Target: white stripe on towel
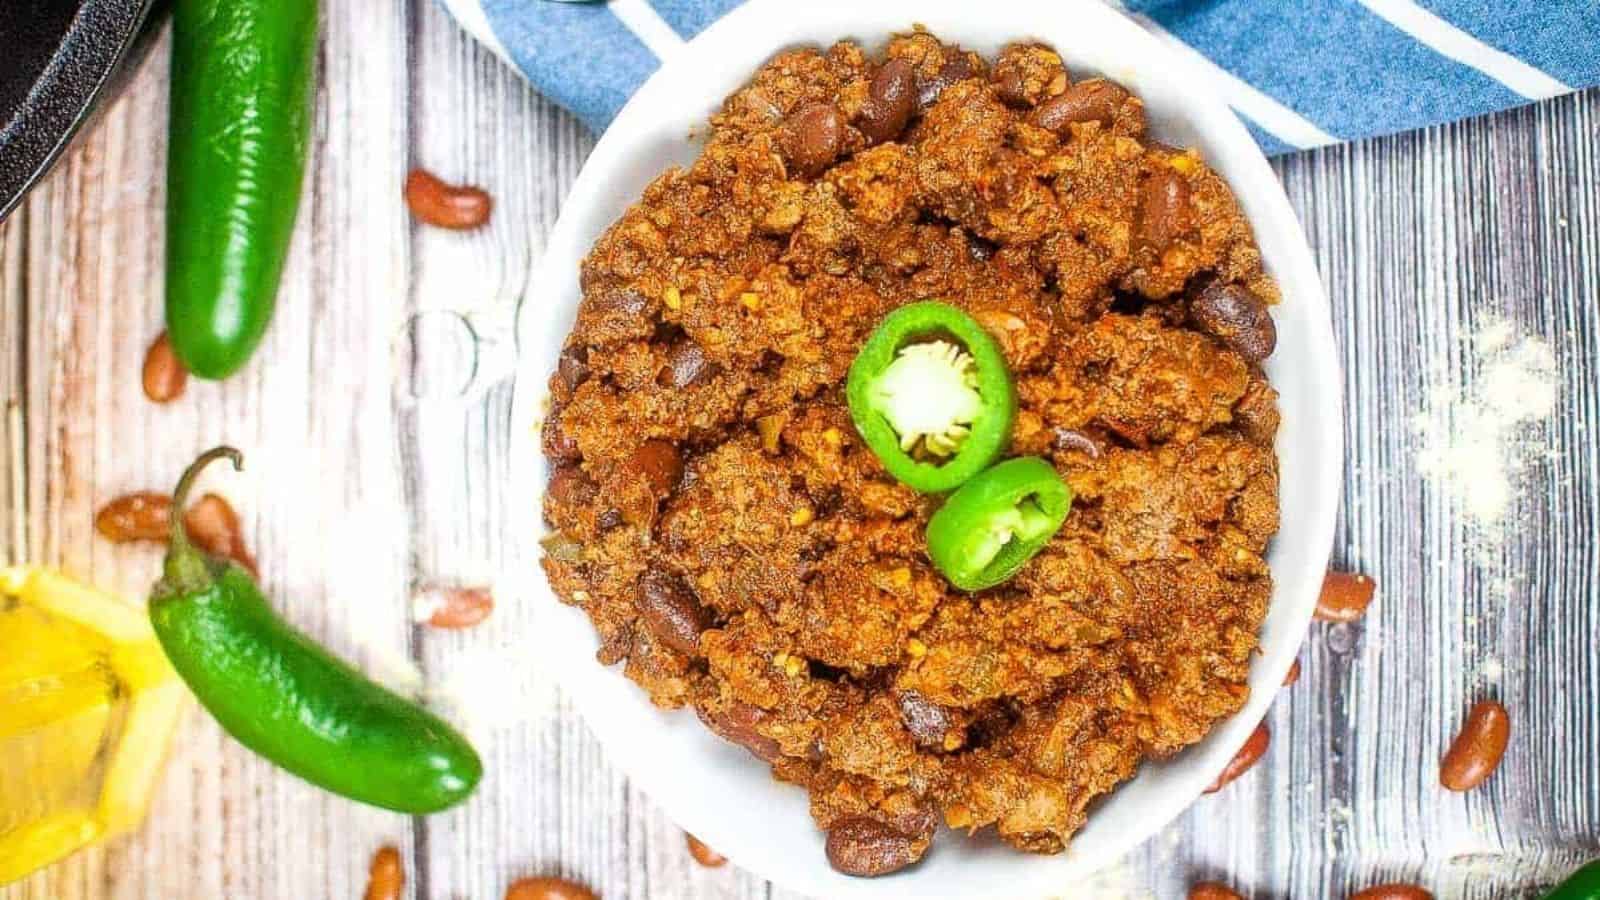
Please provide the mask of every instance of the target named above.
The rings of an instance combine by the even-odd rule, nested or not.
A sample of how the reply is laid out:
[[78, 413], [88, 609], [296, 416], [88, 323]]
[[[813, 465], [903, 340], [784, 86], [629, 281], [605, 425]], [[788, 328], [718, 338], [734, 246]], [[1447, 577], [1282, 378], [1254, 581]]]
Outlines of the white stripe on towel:
[[1340, 139], [1326, 132], [1297, 112], [1219, 66], [1144, 15], [1134, 15], [1134, 19], [1160, 41], [1192, 64], [1200, 75], [1209, 77], [1217, 93], [1238, 111], [1287, 144], [1301, 149], [1337, 143]]
[[1571, 92], [1571, 88], [1537, 68], [1489, 45], [1411, 0], [1357, 0], [1366, 8], [1412, 38], [1449, 58], [1480, 71], [1518, 94], [1531, 99], [1540, 99]]
[[657, 58], [664, 62], [684, 46], [685, 42], [659, 14], [644, 0], [609, 0], [608, 8]]

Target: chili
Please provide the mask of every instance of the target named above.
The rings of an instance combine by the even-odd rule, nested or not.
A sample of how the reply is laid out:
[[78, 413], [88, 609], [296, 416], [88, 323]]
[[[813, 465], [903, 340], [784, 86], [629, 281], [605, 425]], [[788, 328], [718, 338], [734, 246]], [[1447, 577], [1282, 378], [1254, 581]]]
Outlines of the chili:
[[1052, 538], [1066, 518], [1073, 494], [1051, 464], [1039, 457], [1023, 457], [1004, 461], [974, 477], [956, 491], [929, 520], [926, 535], [929, 555], [937, 567], [955, 587], [974, 592], [1007, 581]]
[[931, 494], [953, 490], [986, 468], [1000, 454], [1008, 442], [1016, 407], [1015, 390], [1000, 347], [975, 319], [953, 306], [933, 300], [906, 305], [890, 313], [869, 338], [851, 365], [847, 381], [847, 399], [853, 423], [892, 477], [919, 491]]
[[[430, 813], [458, 803], [474, 790], [482, 774], [481, 760], [468, 741], [437, 716], [375, 683], [285, 622], [272, 610], [248, 572], [237, 563], [207, 556], [191, 543], [179, 516], [173, 516], [163, 576], [153, 589], [148, 608], [154, 630], [171, 663], [202, 704], [235, 739], [295, 775], [351, 799], [406, 813]], [[175, 492], [175, 508], [182, 508], [195, 478], [207, 463], [225, 456], [240, 468], [243, 456], [229, 446], [206, 451], [184, 472]]]

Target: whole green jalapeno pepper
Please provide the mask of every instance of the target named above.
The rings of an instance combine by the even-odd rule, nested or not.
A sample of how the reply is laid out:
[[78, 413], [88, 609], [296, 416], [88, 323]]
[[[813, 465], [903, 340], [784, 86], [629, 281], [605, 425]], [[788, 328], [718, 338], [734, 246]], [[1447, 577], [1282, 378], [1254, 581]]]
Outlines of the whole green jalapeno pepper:
[[1018, 572], [1056, 534], [1070, 510], [1072, 492], [1050, 463], [1038, 457], [1023, 457], [1003, 461], [965, 482], [930, 519], [926, 531], [927, 548], [933, 563], [955, 587], [975, 592], [1002, 583]]
[[952, 490], [990, 465], [1008, 443], [1016, 408], [1015, 389], [1001, 349], [980, 324], [957, 307], [931, 300], [902, 306], [889, 314], [865, 343], [849, 369], [846, 391], [849, 410], [857, 430], [891, 476], [916, 490], [930, 494]]
[[296, 218], [310, 141], [317, 28], [317, 0], [174, 0], [166, 230], [166, 320], [171, 346], [187, 370], [202, 378], [222, 379], [242, 368], [263, 337], [271, 317]]
[[[235, 739], [288, 771], [333, 792], [369, 804], [407, 813], [430, 813], [456, 804], [473, 792], [483, 767], [471, 744], [439, 717], [373, 682], [281, 619], [271, 608], [248, 573], [236, 563], [209, 558], [190, 543], [178, 513], [174, 516], [163, 576], [155, 585], [148, 605], [151, 622], [168, 659], [201, 703]], [[174, 510], [182, 510], [193, 481], [204, 465], [224, 456], [241, 468], [243, 455], [231, 447], [218, 447], [205, 453], [185, 471], [174, 493]]]
[[1570, 875], [1566, 880], [1544, 896], [1543, 900], [1600, 900], [1600, 859], [1596, 859], [1581, 867]]

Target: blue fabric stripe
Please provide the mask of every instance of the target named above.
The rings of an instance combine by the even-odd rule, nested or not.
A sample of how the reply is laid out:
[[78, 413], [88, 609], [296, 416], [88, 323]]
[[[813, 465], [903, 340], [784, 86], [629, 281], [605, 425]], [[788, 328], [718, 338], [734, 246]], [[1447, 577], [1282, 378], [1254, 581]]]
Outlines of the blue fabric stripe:
[[1517, 57], [1570, 86], [1583, 87], [1600, 83], [1600, 4], [1592, 0], [1523, 0], [1519, 2], [1500, 3], [1481, 0], [1419, 0], [1421, 5], [1460, 28], [1473, 34], [1490, 46]]
[[678, 34], [686, 39], [692, 38], [725, 14], [741, 4], [742, 0], [648, 0], [658, 13]]
[[1485, 75], [1427, 48], [1351, 0], [1189, 0], [1158, 5], [1148, 12], [1153, 19], [1226, 69], [1338, 136], [1358, 136], [1412, 128], [1516, 105], [1525, 100]]
[[659, 67], [659, 60], [602, 4], [545, 2], [541, 0], [483, 0], [481, 5], [496, 35], [521, 70], [548, 97], [576, 114], [595, 131], [602, 131], [640, 85]]

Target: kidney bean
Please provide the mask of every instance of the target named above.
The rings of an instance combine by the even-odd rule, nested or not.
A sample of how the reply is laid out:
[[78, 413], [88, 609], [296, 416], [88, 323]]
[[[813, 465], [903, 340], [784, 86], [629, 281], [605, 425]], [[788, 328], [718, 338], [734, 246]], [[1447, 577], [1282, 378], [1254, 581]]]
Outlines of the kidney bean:
[[1215, 793], [1247, 771], [1256, 764], [1266, 751], [1270, 742], [1270, 732], [1264, 721], [1257, 726], [1237, 753], [1227, 764], [1211, 785], [1206, 789], [1205, 793]]
[[1301, 675], [1301, 660], [1295, 659], [1287, 673], [1283, 682], [1283, 686], [1288, 686], [1297, 682]]
[[114, 542], [151, 541], [162, 542], [168, 539], [171, 527], [172, 499], [169, 495], [150, 492], [137, 492], [114, 498], [98, 511], [95, 518], [95, 529], [104, 537]]
[[563, 348], [558, 358], [557, 372], [563, 383], [569, 391], [576, 389], [589, 376], [588, 355], [588, 348], [581, 345], [570, 345]]
[[240, 520], [226, 499], [214, 493], [207, 493], [184, 512], [184, 529], [196, 545], [214, 557], [234, 560], [254, 577], [259, 578], [257, 562], [245, 547]]
[[814, 101], [798, 109], [786, 121], [781, 140], [785, 155], [799, 176], [808, 178], [815, 177], [835, 161], [841, 151], [842, 137], [842, 123], [840, 115], [832, 104]]
[[711, 617], [692, 590], [679, 577], [652, 569], [639, 577], [635, 593], [635, 607], [652, 635], [663, 644], [687, 655], [698, 656], [698, 638], [712, 623]]
[[1243, 900], [1242, 895], [1223, 884], [1211, 881], [1197, 882], [1189, 888], [1188, 900]]
[[142, 385], [145, 396], [151, 401], [160, 404], [171, 402], [183, 395], [189, 374], [173, 351], [167, 332], [163, 331], [148, 348], [142, 367]]
[[979, 73], [966, 53], [955, 47], [944, 47], [943, 52], [944, 60], [939, 70], [932, 77], [923, 77], [919, 75], [917, 89], [917, 104], [919, 109], [924, 110], [933, 105], [948, 87], [959, 82], [976, 76]]
[[1443, 786], [1450, 790], [1459, 792], [1470, 790], [1480, 785], [1498, 768], [1506, 751], [1510, 733], [1510, 723], [1508, 713], [1500, 703], [1490, 700], [1476, 702], [1470, 710], [1466, 720], [1441, 762], [1440, 779]]
[[403, 193], [409, 209], [417, 219], [432, 226], [455, 230], [471, 230], [482, 226], [490, 220], [492, 209], [492, 199], [488, 193], [478, 187], [450, 185], [424, 169], [417, 168], [408, 173]]
[[1323, 588], [1319, 596], [1314, 617], [1323, 621], [1346, 623], [1357, 621], [1365, 614], [1374, 596], [1376, 582], [1364, 575], [1329, 570], [1325, 577]]
[[551, 477], [546, 489], [545, 501], [547, 507], [560, 507], [569, 514], [582, 510], [594, 503], [598, 489], [594, 482], [578, 466], [568, 465], [557, 468]]
[[767, 763], [779, 762], [783, 755], [779, 744], [774, 740], [760, 733], [756, 726], [766, 717], [766, 713], [758, 708], [740, 701], [733, 701], [728, 703], [720, 713], [715, 713], [696, 705], [697, 715], [711, 731], [726, 740], [742, 747]]
[[599, 900], [598, 895], [578, 883], [564, 879], [552, 877], [534, 877], [520, 879], [510, 885], [505, 895], [505, 900]]
[[1265, 304], [1244, 286], [1213, 280], [1205, 285], [1188, 303], [1188, 317], [1190, 322], [1251, 363], [1258, 363], [1270, 356], [1276, 345], [1276, 327]]
[[1277, 405], [1277, 393], [1264, 378], [1252, 377], [1247, 384], [1245, 391], [1236, 404], [1233, 411], [1233, 420], [1236, 426], [1247, 439], [1258, 444], [1270, 446], [1274, 441], [1281, 418]]
[[1093, 459], [1098, 459], [1101, 453], [1101, 449], [1098, 442], [1090, 435], [1080, 430], [1055, 427], [1052, 433], [1052, 446], [1058, 450], [1079, 452]]
[[364, 896], [364, 900], [400, 900], [405, 882], [403, 863], [398, 850], [392, 846], [385, 846], [376, 851], [369, 866], [369, 879]]
[[727, 858], [705, 844], [691, 834], [685, 833], [686, 843], [691, 856], [701, 865], [710, 868], [720, 867], [727, 862]]
[[1144, 179], [1141, 189], [1140, 202], [1136, 212], [1135, 231], [1137, 238], [1143, 245], [1161, 250], [1192, 228], [1193, 212], [1189, 183], [1178, 173], [1168, 170], [1159, 170]]
[[927, 699], [915, 690], [896, 691], [895, 697], [903, 724], [916, 743], [926, 749], [943, 749], [945, 737], [957, 725], [947, 709]]
[[835, 823], [827, 832], [826, 855], [833, 868], [845, 874], [867, 877], [879, 876], [900, 870], [919, 860], [926, 846], [919, 848], [915, 839], [873, 819], [863, 816], [852, 816]]
[[541, 427], [541, 441], [544, 455], [555, 464], [575, 463], [581, 458], [581, 451], [576, 440], [561, 424], [560, 410], [552, 409], [546, 416]]
[[869, 85], [868, 97], [861, 110], [857, 127], [873, 144], [893, 140], [902, 133], [915, 110], [917, 101], [914, 69], [911, 64], [903, 59], [895, 58], [888, 61], [880, 67]]
[[659, 505], [675, 490], [683, 474], [683, 461], [680, 453], [671, 442], [653, 439], [644, 442], [630, 455], [610, 484], [607, 494], [626, 522], [636, 525], [646, 525], [653, 521]]
[[1433, 895], [1428, 891], [1415, 885], [1398, 883], [1390, 883], [1364, 889], [1352, 895], [1350, 900], [1433, 900]]
[[492, 592], [486, 587], [462, 587], [428, 586], [420, 590], [413, 604], [417, 619], [432, 627], [444, 629], [462, 629], [478, 624], [487, 618], [495, 607]]
[[1093, 121], [1109, 125], [1130, 95], [1124, 88], [1108, 80], [1096, 78], [1069, 85], [1064, 92], [1037, 106], [1030, 115], [1030, 123], [1065, 137], [1068, 125]]
[[685, 340], [674, 345], [668, 353], [666, 363], [657, 376], [657, 384], [663, 387], [683, 388], [703, 383], [711, 379], [720, 371], [720, 367], [708, 359], [702, 347], [693, 341]]

